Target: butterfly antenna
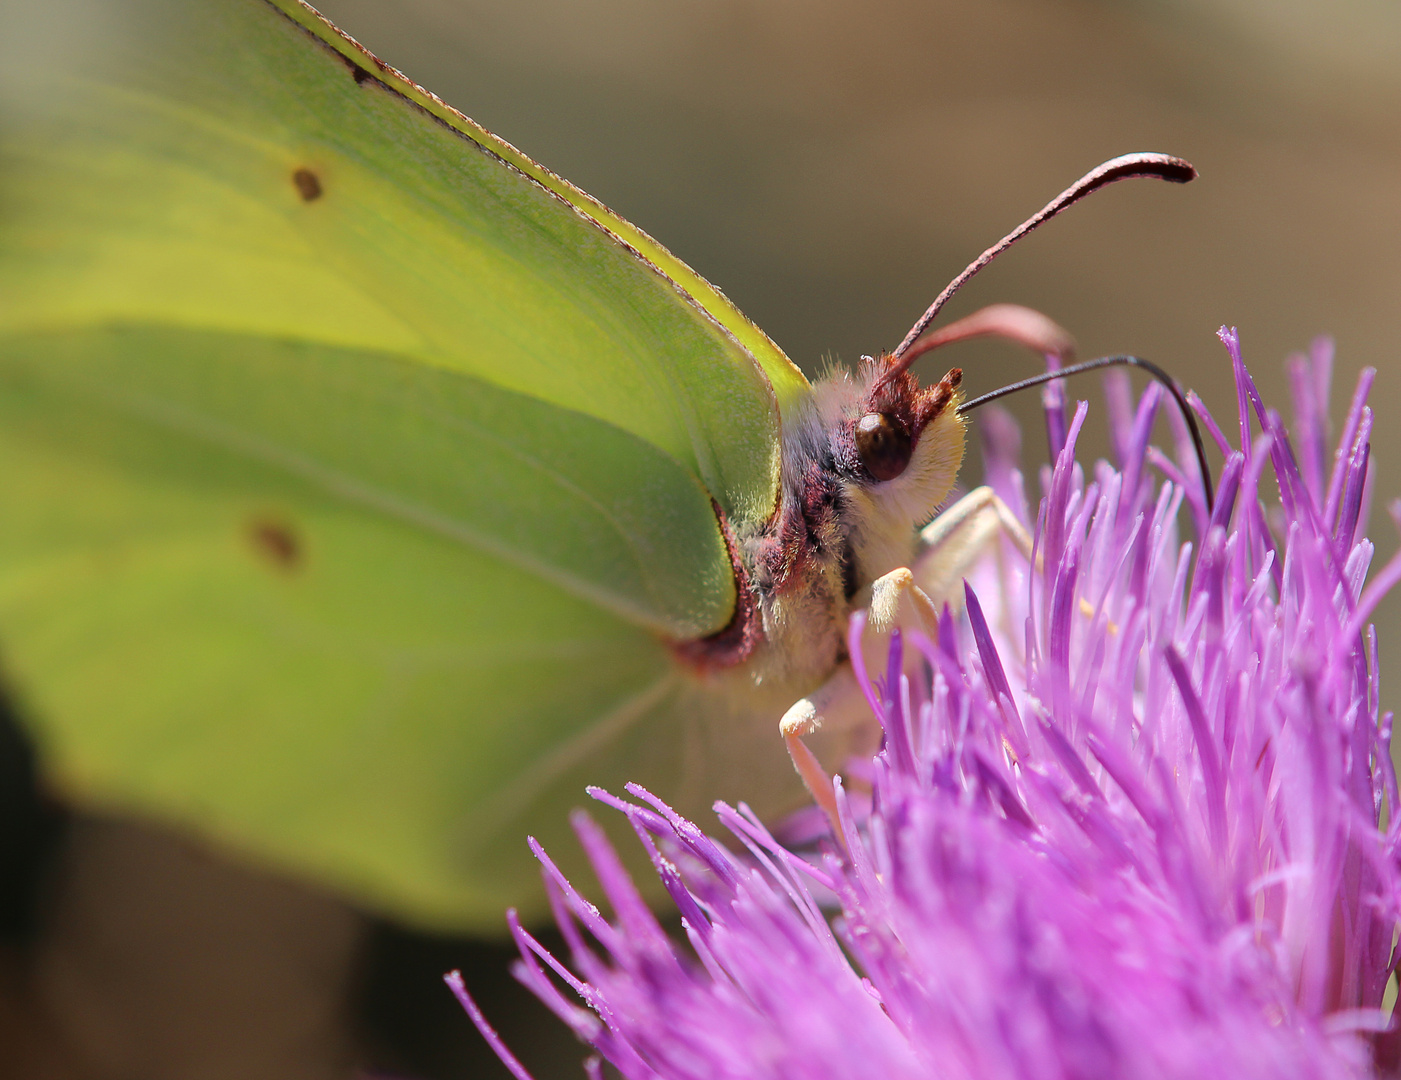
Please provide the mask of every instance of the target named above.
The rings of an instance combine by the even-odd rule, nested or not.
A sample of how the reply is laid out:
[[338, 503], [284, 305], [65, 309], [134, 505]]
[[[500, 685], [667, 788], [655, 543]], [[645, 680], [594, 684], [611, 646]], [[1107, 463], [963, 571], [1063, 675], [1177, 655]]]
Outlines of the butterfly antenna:
[[1002, 387], [961, 404], [956, 409], [957, 415], [963, 415], [1000, 398], [1062, 378], [1113, 366], [1131, 366], [1145, 371], [1164, 386], [1173, 397], [1189, 430], [1202, 479], [1208, 517], [1214, 511], [1214, 493], [1211, 475], [1206, 459], [1203, 439], [1194, 413], [1188, 403], [1185, 393], [1176, 379], [1154, 363], [1132, 355], [1115, 355], [1102, 357], [1039, 374]]
[[1120, 180], [1139, 177], [1150, 177], [1184, 184], [1197, 176], [1195, 168], [1185, 160], [1164, 154], [1143, 152], [1125, 155], [1105, 162], [1081, 178], [1046, 205], [1043, 209], [984, 252], [947, 285], [911, 329], [892, 355], [893, 362], [880, 381], [886, 382], [903, 372], [918, 354], [910, 352], [912, 346], [926, 331], [948, 300], [968, 281], [1000, 254], [1030, 232], [1094, 191]]

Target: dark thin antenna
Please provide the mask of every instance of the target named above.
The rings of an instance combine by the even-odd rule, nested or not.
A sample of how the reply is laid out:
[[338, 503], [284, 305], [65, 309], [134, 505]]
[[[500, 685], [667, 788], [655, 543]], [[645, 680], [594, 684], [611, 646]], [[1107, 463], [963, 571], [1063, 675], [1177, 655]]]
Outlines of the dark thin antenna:
[[891, 356], [896, 362], [881, 378], [886, 381], [905, 369], [910, 361], [901, 362], [908, 350], [927, 329], [949, 299], [969, 280], [1001, 253], [1028, 233], [1091, 193], [1109, 184], [1128, 178], [1150, 177], [1183, 184], [1197, 177], [1195, 168], [1184, 160], [1164, 154], [1144, 152], [1125, 155], [1105, 162], [1081, 178], [1050, 202], [1039, 212], [984, 252], [947, 286], [914, 325]]
[[1202, 478], [1208, 517], [1214, 511], [1214, 493], [1210, 471], [1206, 459], [1204, 444], [1196, 418], [1179, 383], [1170, 375], [1154, 363], [1132, 355], [1114, 355], [1095, 359], [1039, 374], [1002, 387], [961, 404], [956, 409], [957, 414], [961, 415], [1006, 396], [1066, 377], [1113, 366], [1131, 366], [1145, 371], [1164, 386], [1173, 397], [1189, 429]]

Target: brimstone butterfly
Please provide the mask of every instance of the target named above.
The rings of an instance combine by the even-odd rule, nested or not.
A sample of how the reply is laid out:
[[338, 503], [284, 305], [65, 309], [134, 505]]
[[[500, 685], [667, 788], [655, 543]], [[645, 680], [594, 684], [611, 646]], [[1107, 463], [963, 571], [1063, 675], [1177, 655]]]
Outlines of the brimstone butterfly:
[[[716, 798], [745, 799], [762, 814], [791, 804], [798, 783], [777, 736], [776, 719], [839, 667], [844, 616], [877, 577], [914, 559], [917, 532], [951, 488], [964, 449], [956, 373], [925, 389], [887, 356], [813, 387], [779, 349], [708, 283], [637, 229], [379, 62], [296, 0], [124, 0], [101, 7], [46, 0], [42, 21], [11, 3], [6, 26], [40, 26], [0, 75], [0, 630], [6, 675], [32, 724], [52, 783], [84, 803], [174, 820], [422, 925], [497, 929], [507, 903], [540, 910], [527, 831], [552, 848], [584, 786], [640, 780], [694, 815]], [[1104, 174], [1185, 177], [1182, 164], [1155, 157]]]

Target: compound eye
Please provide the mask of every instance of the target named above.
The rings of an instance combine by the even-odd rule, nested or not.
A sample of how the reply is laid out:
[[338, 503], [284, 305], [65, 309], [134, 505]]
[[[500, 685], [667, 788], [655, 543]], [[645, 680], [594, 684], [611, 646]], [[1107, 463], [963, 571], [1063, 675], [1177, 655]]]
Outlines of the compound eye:
[[887, 481], [897, 477], [906, 469], [912, 454], [912, 445], [910, 437], [896, 420], [884, 413], [870, 413], [861, 417], [855, 427], [855, 445], [863, 465], [876, 480]]

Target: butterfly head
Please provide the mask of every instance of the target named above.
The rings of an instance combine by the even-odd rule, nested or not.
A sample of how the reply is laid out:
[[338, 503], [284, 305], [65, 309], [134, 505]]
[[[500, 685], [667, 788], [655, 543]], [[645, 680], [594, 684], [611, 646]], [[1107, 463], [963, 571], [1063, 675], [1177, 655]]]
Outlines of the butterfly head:
[[914, 529], [928, 521], [949, 495], [961, 467], [965, 445], [964, 421], [956, 412], [963, 372], [955, 367], [933, 384], [923, 385], [909, 370], [896, 370], [891, 357], [863, 358], [852, 380], [854, 393], [842, 422], [832, 425], [833, 457], [843, 481], [844, 526], [860, 586], [909, 560]]
[[815, 383], [811, 398], [783, 427], [783, 489], [779, 511], [755, 534], [741, 538], [741, 559], [755, 590], [764, 633], [778, 664], [791, 675], [829, 670], [840, 654], [846, 614], [880, 575], [909, 564], [915, 554], [916, 528], [931, 518], [952, 489], [964, 452], [964, 423], [957, 413], [962, 372], [956, 368], [926, 387], [907, 370], [897, 370], [890, 356], [863, 357], [855, 369], [837, 368]]
[[[863, 356], [858, 384], [863, 386], [858, 416], [843, 427], [842, 432], [866, 481], [876, 484], [897, 482], [904, 478], [914, 486], [927, 486], [940, 463], [934, 453], [942, 435], [952, 434], [961, 442], [961, 422], [955, 414], [963, 370], [953, 368], [934, 384], [925, 387], [907, 370], [895, 370], [889, 355], [876, 359]], [[925, 439], [927, 432], [935, 438]]]
[[931, 385], [922, 386], [916, 376], [905, 370], [896, 371], [889, 357], [863, 357], [854, 372], [839, 368], [815, 385], [811, 411], [785, 432], [785, 510], [774, 523], [773, 581], [789, 581], [791, 572], [802, 566], [804, 577], [823, 567], [843, 579], [841, 590], [849, 597], [881, 575], [908, 562], [913, 553], [914, 530], [930, 519], [951, 490], [964, 454], [964, 423], [956, 411], [962, 372], [956, 368]]

